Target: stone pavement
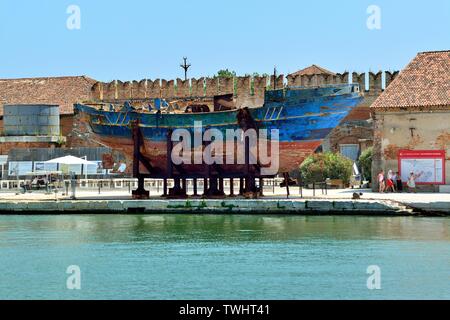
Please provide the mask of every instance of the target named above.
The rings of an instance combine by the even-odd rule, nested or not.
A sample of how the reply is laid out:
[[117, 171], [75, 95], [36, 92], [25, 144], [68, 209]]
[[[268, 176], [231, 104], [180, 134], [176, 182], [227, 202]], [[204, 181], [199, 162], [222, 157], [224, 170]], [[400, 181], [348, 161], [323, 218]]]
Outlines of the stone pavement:
[[[315, 191], [315, 197], [313, 190], [303, 189], [303, 197], [307, 200], [326, 200], [330, 202], [337, 200], [352, 200], [353, 194], [362, 192], [361, 201], [371, 201], [373, 200], [381, 202], [388, 201], [394, 202], [417, 209], [428, 211], [450, 212], [450, 194], [436, 193], [375, 193], [370, 190], [362, 189], [339, 189], [327, 190], [327, 195], [323, 194], [320, 189]], [[131, 195], [127, 189], [102, 189], [100, 195], [98, 190], [90, 190], [78, 188], [76, 192], [76, 200], [131, 200]], [[12, 201], [17, 202], [67, 200], [71, 198], [66, 196], [61, 193], [55, 194], [46, 194], [43, 192], [35, 192], [23, 194], [10, 191], [0, 193], [0, 202], [7, 202]], [[286, 199], [286, 188], [276, 188], [275, 191], [271, 188], [265, 188], [265, 195], [264, 200], [282, 200]], [[292, 201], [301, 201], [300, 192], [298, 187], [290, 187], [291, 194], [289, 198]], [[151, 195], [155, 200], [160, 198], [161, 193], [156, 190], [150, 190]], [[227, 198], [227, 202], [233, 203], [234, 198]], [[236, 198], [236, 201], [242, 201], [243, 199]]]

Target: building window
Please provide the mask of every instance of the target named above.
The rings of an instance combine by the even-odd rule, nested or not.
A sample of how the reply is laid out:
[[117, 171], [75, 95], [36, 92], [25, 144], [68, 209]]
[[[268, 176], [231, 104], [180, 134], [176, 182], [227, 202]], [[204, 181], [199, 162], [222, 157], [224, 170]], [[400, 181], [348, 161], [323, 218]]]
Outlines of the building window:
[[340, 153], [344, 156], [354, 161], [355, 161], [358, 159], [359, 153], [359, 145], [357, 144], [341, 144], [340, 147]]

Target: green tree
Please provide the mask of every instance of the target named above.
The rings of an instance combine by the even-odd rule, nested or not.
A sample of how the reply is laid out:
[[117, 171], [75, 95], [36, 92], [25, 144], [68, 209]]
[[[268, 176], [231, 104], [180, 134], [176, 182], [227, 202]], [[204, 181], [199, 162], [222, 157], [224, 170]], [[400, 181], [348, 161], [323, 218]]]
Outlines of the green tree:
[[318, 153], [310, 156], [300, 165], [300, 172], [305, 183], [320, 182], [325, 181], [327, 178], [332, 179], [341, 179], [346, 184], [348, 184], [352, 173], [353, 162], [349, 159], [337, 153], [327, 152], [325, 153]]
[[372, 181], [372, 167], [373, 151], [373, 147], [370, 147], [362, 152], [360, 156], [358, 161], [359, 165], [362, 170], [362, 173], [366, 181]]
[[217, 77], [222, 78], [232, 78], [236, 76], [236, 72], [235, 71], [231, 71], [227, 69], [222, 69], [217, 72]]

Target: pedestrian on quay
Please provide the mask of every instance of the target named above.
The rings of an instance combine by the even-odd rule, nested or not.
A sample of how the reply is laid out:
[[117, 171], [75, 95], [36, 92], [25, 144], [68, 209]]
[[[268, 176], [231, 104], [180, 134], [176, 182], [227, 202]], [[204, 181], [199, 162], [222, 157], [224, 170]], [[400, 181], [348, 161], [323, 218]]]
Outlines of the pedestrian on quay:
[[397, 192], [401, 193], [403, 190], [403, 183], [399, 172], [396, 172], [396, 180]]
[[394, 178], [394, 175], [392, 170], [389, 170], [386, 182], [386, 192], [395, 192], [396, 188], [395, 190]]
[[415, 172], [410, 172], [410, 174], [408, 178], [407, 184], [408, 188], [408, 192], [411, 192], [416, 193], [416, 180], [422, 175], [420, 174], [417, 175], [413, 173]]
[[385, 190], [385, 181], [384, 170], [381, 170], [378, 175], [377, 179], [379, 186], [379, 193], [383, 193]]

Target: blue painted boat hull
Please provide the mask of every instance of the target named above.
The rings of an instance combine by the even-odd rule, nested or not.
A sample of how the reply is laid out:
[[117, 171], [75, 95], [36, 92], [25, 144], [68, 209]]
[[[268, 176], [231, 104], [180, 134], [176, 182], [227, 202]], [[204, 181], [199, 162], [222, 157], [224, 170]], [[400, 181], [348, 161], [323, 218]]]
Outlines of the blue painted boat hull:
[[[298, 168], [302, 161], [320, 146], [324, 138], [361, 102], [362, 98], [357, 84], [347, 84], [313, 88], [289, 88], [281, 90], [267, 91], [265, 97], [265, 104], [261, 107], [247, 109], [258, 129], [267, 129], [270, 137], [270, 131], [276, 128], [279, 132], [280, 158], [280, 172], [289, 172]], [[174, 129], [185, 129], [193, 134], [195, 122], [201, 122], [204, 130], [213, 128], [221, 131], [225, 138], [227, 129], [236, 130], [242, 128], [242, 124], [237, 120], [240, 110], [235, 110], [204, 113], [152, 113], [138, 112], [134, 110], [104, 111], [88, 105], [76, 104], [75, 109], [89, 125], [89, 130], [103, 143], [114, 149], [122, 150], [131, 161], [132, 157], [131, 122], [137, 120], [145, 140], [143, 152], [161, 173], [165, 171], [167, 155], [167, 135]]]

